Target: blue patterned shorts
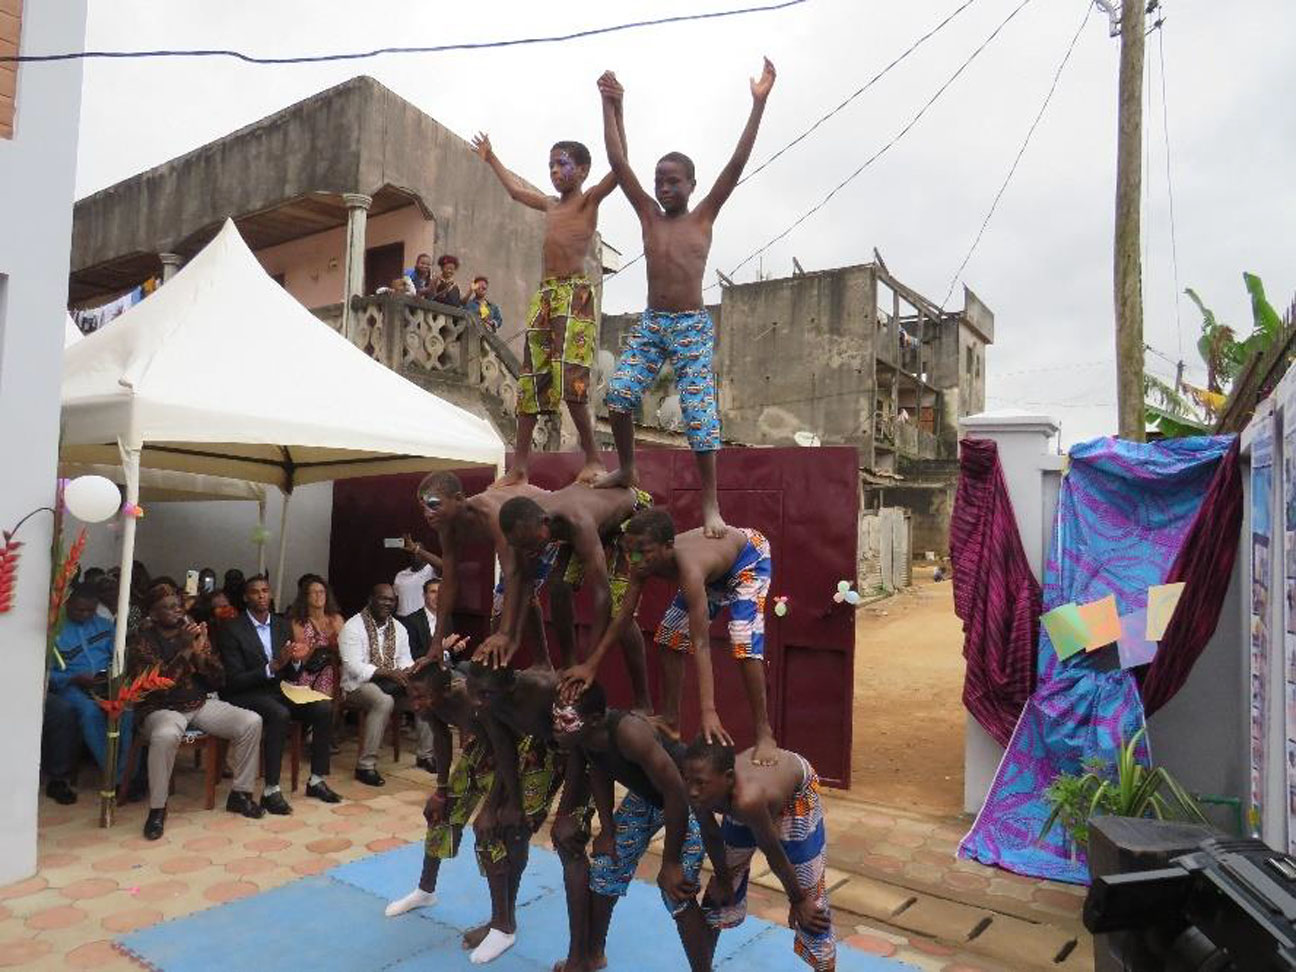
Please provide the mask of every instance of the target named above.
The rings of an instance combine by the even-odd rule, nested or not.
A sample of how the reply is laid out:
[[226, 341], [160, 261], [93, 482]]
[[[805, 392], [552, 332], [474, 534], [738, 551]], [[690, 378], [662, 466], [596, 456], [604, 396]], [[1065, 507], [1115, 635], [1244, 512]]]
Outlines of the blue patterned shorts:
[[[590, 891], [605, 897], [622, 897], [626, 895], [640, 861], [649, 848], [651, 840], [665, 825], [664, 812], [632, 791], [628, 791], [615, 813], [617, 860], [605, 855], [595, 855], [591, 861], [590, 876]], [[690, 813], [682, 850], [682, 865], [685, 875], [690, 882], [697, 883], [704, 851], [697, 819]], [[663, 893], [661, 899], [672, 916], [677, 916], [688, 907], [689, 901], [677, 902], [671, 900]]]
[[[765, 608], [772, 575], [772, 559], [769, 540], [756, 530], [741, 528], [748, 535], [748, 542], [727, 574], [707, 585], [708, 615], [713, 621], [726, 606], [730, 611], [729, 633], [732, 656], [738, 660], [764, 660]], [[692, 654], [693, 648], [689, 631], [688, 604], [681, 590], [670, 602], [653, 639], [660, 648]]]
[[[532, 599], [538, 602], [539, 593], [547, 581], [552, 570], [555, 565], [563, 545], [557, 542], [551, 542], [542, 551], [537, 560]], [[505, 589], [505, 581], [502, 576], [493, 590], [492, 609], [492, 620], [502, 615]]]
[[633, 413], [638, 409], [644, 393], [656, 378], [663, 364], [669, 360], [674, 372], [688, 441], [693, 452], [711, 452], [720, 449], [720, 426], [713, 359], [715, 339], [714, 325], [706, 310], [671, 313], [651, 310], [644, 311], [639, 323], [632, 329], [606, 393], [605, 403], [610, 411]]

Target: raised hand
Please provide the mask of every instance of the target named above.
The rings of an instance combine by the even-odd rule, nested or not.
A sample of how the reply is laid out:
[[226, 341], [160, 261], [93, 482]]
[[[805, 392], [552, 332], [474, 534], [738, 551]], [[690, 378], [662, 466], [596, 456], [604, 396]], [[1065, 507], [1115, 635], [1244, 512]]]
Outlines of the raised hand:
[[733, 741], [723, 726], [716, 711], [712, 709], [703, 711], [701, 715], [700, 733], [709, 744], [720, 744], [733, 747]]
[[751, 79], [751, 90], [753, 98], [762, 102], [768, 97], [776, 79], [776, 69], [769, 59], [765, 57], [762, 74], [759, 79]]
[[493, 154], [493, 150], [491, 144], [488, 134], [480, 132], [472, 139], [472, 145], [473, 149], [483, 161], [489, 161]]
[[622, 102], [625, 90], [611, 70], [604, 72], [598, 80], [597, 85], [602, 96], [616, 103]]

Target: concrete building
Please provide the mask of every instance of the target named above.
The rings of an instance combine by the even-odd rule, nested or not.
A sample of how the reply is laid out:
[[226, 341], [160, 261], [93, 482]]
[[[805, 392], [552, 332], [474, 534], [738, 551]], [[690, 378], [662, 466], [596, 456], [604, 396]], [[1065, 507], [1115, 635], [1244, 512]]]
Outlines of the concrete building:
[[[994, 339], [994, 314], [966, 288], [962, 310], [946, 312], [892, 275], [879, 257], [872, 263], [724, 287], [721, 303], [710, 308], [717, 325], [719, 398], [725, 440], [739, 444], [785, 446], [800, 441], [855, 445], [860, 451], [864, 508], [900, 505], [913, 511], [912, 550], [945, 552], [957, 465], [958, 419], [985, 408], [985, 349]], [[677, 416], [672, 379], [665, 375], [645, 399], [642, 422], [670, 428]], [[636, 314], [604, 318], [602, 345], [606, 357], [617, 354]]]
[[[52, 504], [55, 493], [64, 312], [82, 80], [80, 61], [42, 64], [0, 64], [0, 284], [0, 457], [0, 525], [8, 529], [27, 513]], [[42, 513], [27, 521], [18, 537], [24, 544], [12, 608], [0, 616], [0, 633], [7, 689], [0, 749], [0, 886], [35, 872], [38, 769], [45, 669], [46, 608], [50, 567], [51, 517]], [[0, 3], [0, 55], [85, 49], [86, 0], [70, 0], [57, 4], [5, 0]]]

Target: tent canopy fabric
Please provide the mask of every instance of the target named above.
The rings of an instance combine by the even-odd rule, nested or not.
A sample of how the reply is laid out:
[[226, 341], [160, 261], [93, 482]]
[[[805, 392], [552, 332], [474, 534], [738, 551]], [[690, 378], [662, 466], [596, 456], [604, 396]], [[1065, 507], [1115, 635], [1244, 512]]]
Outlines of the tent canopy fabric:
[[62, 458], [72, 463], [121, 464], [120, 447], [140, 450], [140, 466], [266, 483], [290, 492], [297, 485], [352, 477], [475, 465], [500, 465], [505, 445], [487, 421], [434, 396], [369, 357], [317, 318], [267, 275], [229, 220], [214, 240], [157, 292], [122, 315], [112, 327], [93, 333], [67, 349], [64, 360]]
[[70, 314], [65, 314], [64, 345], [65, 349], [82, 340], [84, 336], [80, 329], [78, 328]]
[[[259, 483], [159, 469], [142, 469], [140, 473], [140, 499], [142, 503], [200, 501], [247, 501], [260, 503], [266, 500], [267, 487]], [[120, 486], [126, 486], [125, 472], [120, 465], [101, 464], [60, 463], [59, 474], [61, 478], [73, 478], [84, 475], [97, 475], [108, 479]]]

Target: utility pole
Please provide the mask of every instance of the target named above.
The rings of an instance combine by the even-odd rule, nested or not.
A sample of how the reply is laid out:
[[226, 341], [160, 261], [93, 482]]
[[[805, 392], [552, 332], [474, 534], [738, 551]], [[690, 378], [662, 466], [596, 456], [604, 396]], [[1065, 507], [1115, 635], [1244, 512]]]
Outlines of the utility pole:
[[[1121, 438], [1139, 442], [1145, 441], [1145, 421], [1143, 399], [1144, 353], [1140, 254], [1143, 132], [1142, 106], [1145, 53], [1146, 0], [1121, 0], [1120, 28], [1119, 113], [1115, 234], [1114, 247], [1114, 293], [1116, 332], [1118, 427]], [[1099, 6], [1113, 13], [1113, 3], [1098, 2]]]

